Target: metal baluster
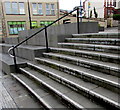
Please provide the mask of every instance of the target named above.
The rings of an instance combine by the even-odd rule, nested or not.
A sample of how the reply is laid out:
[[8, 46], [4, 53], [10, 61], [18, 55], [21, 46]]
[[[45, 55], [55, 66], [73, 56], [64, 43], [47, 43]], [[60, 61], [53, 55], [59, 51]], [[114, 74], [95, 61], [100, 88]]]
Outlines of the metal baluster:
[[80, 30], [79, 21], [79, 6], [77, 9], [77, 24], [78, 34], [80, 34]]
[[47, 27], [45, 25], [45, 34], [46, 46], [46, 52], [49, 52], [48, 46], [48, 42], [47, 31]]
[[15, 57], [13, 57], [15, 68], [15, 72], [18, 72], [18, 66], [17, 68], [16, 58], [15, 49], [13, 47], [12, 52], [13, 50], [13, 56]]

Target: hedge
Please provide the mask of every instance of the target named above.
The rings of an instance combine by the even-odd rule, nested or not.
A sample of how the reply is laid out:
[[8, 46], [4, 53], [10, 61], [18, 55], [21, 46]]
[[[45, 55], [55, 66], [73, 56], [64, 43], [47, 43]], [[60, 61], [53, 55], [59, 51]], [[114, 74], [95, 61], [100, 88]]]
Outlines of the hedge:
[[120, 22], [120, 14], [114, 14], [113, 17], [114, 20], [119, 20]]

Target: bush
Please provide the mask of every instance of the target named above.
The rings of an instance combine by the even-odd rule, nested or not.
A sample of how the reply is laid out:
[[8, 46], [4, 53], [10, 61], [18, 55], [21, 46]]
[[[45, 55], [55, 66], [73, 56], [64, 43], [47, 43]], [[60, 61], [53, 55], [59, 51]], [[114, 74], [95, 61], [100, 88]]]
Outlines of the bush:
[[114, 14], [113, 17], [114, 20], [119, 20], [120, 22], [120, 14]]

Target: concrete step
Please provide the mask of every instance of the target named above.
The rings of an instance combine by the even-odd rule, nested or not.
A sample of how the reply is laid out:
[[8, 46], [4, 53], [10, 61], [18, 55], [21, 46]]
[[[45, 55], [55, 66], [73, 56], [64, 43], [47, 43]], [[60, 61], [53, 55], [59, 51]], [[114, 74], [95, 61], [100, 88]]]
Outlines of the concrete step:
[[[38, 72], [29, 68], [21, 68], [21, 71], [25, 74], [29, 75], [32, 79], [36, 80], [37, 82], [41, 84], [47, 89], [59, 98], [61, 99], [61, 101], [71, 108], [73, 108], [73, 110], [82, 110], [80, 109], [84, 110], [83, 109], [87, 110], [87, 108], [103, 108], [103, 107], [93, 102], [89, 99], [83, 96], [75, 91], [74, 91], [70, 88], [66, 86], [61, 84], [59, 81], [59, 79], [54, 80], [50, 78], [52, 77], [51, 75], [47, 76], [47, 72], [45, 76], [42, 71], [40, 72]], [[86, 103], [86, 104], [84, 103], [85, 101]], [[29, 65], [30, 67], [30, 64]]]
[[42, 86], [43, 85], [38, 84], [27, 76], [23, 74], [16, 74], [12, 73], [11, 75], [24, 86], [26, 87], [24, 88], [27, 88], [30, 92], [31, 93], [38, 99], [45, 109], [46, 108], [48, 109], [46, 110], [50, 109], [48, 110], [53, 110], [59, 108], [68, 110], [67, 109], [67, 107], [59, 100], [58, 99], [58, 98], [53, 95], [54, 94], [49, 93], [49, 91]]
[[58, 47], [61, 48], [77, 49], [82, 50], [94, 51], [99, 52], [112, 53], [119, 54], [120, 53], [120, 49], [119, 46], [104, 45], [99, 45], [89, 44], [75, 43], [58, 43]]
[[[0, 62], [2, 67], [0, 68], [4, 73], [9, 74], [10, 74], [10, 73], [15, 71], [15, 68], [13, 58], [12, 58], [7, 54], [0, 53]], [[17, 59], [16, 57], [18, 67], [25, 67], [27, 64], [25, 60], [17, 57]]]
[[70, 75], [76, 76], [78, 79], [78, 77], [82, 79], [83, 80], [88, 81], [92, 83], [96, 84], [100, 86], [108, 89], [117, 93], [119, 92], [120, 94], [120, 86], [119, 82], [120, 78], [118, 78], [114, 76], [109, 75], [99, 72], [91, 70], [86, 68], [80, 67], [74, 65], [68, 64], [63, 62], [50, 59], [42, 58], [35, 58], [36, 61], [40, 64], [42, 64], [52, 68], [58, 70], [62, 72], [64, 72]]
[[[104, 106], [109, 107], [113, 109], [119, 109], [120, 105], [118, 103], [118, 99], [119, 95], [115, 93], [100, 87], [91, 83], [83, 81], [79, 78], [71, 76], [71, 75], [66, 74], [52, 69], [42, 65], [37, 65], [29, 63], [29, 67], [37, 71], [39, 71], [39, 73], [37, 74], [36, 73], [36, 78], [43, 79], [43, 77], [37, 75], [39, 74], [41, 73], [62, 84], [63, 85], [64, 85], [70, 88], [75, 91], [79, 92], [81, 95], [86, 96], [86, 97], [99, 103], [99, 104], [103, 104]], [[31, 73], [32, 76], [35, 75], [35, 72], [33, 70]], [[28, 69], [24, 71], [24, 69], [20, 69], [23, 70], [26, 74], [26, 71], [28, 75]], [[87, 101], [85, 105], [88, 103]], [[46, 81], [46, 80], [47, 79], [43, 80]], [[80, 102], [79, 100], [78, 102]], [[54, 83], [55, 85], [55, 82]]]
[[72, 37], [77, 38], [119, 38], [120, 37], [120, 33], [87, 33], [85, 34], [72, 34]]
[[93, 60], [84, 58], [78, 57], [67, 55], [55, 53], [43, 53], [44, 57], [47, 58], [48, 58], [64, 62], [71, 64], [72, 64], [76, 65], [80, 67], [84, 67], [89, 69], [94, 70], [105, 73], [109, 75], [111, 75], [115, 76], [120, 77], [120, 70], [118, 66], [118, 64], [111, 63], [98, 61], [97, 60]]
[[71, 43], [69, 42], [74, 43], [80, 43], [93, 44], [106, 45], [111, 45], [120, 46], [120, 39], [116, 38], [66, 38], [65, 41]]
[[117, 54], [105, 53], [101, 52], [97, 52], [84, 50], [69, 49], [63, 48], [51, 48], [51, 50], [50, 48], [51, 52], [64, 54], [67, 55], [76, 56], [85, 58], [90, 59], [99, 60], [100, 61], [114, 63], [119, 64], [120, 60], [119, 55]]

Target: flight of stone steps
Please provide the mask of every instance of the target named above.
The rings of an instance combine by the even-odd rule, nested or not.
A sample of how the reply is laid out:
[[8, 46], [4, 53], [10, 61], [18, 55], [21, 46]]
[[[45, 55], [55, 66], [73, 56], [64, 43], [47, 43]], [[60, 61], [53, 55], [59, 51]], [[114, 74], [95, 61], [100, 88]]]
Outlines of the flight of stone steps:
[[11, 73], [12, 76], [26, 87], [40, 102], [43, 106], [47, 109], [53, 110], [57, 108], [63, 108], [66, 110], [87, 110], [91, 109], [92, 110], [96, 109], [99, 110], [115, 110], [120, 109], [120, 68], [119, 70], [120, 63], [120, 59], [119, 54], [120, 50], [119, 45], [120, 47], [120, 40], [118, 35], [96, 35], [92, 34], [88, 35], [83, 35], [75, 34], [70, 38], [66, 38], [64, 43], [58, 43], [58, 48], [50, 48], [50, 53], [43, 53], [43, 57], [35, 58], [35, 62], [26, 64], [29, 65], [24, 68], [20, 68], [20, 74]]

